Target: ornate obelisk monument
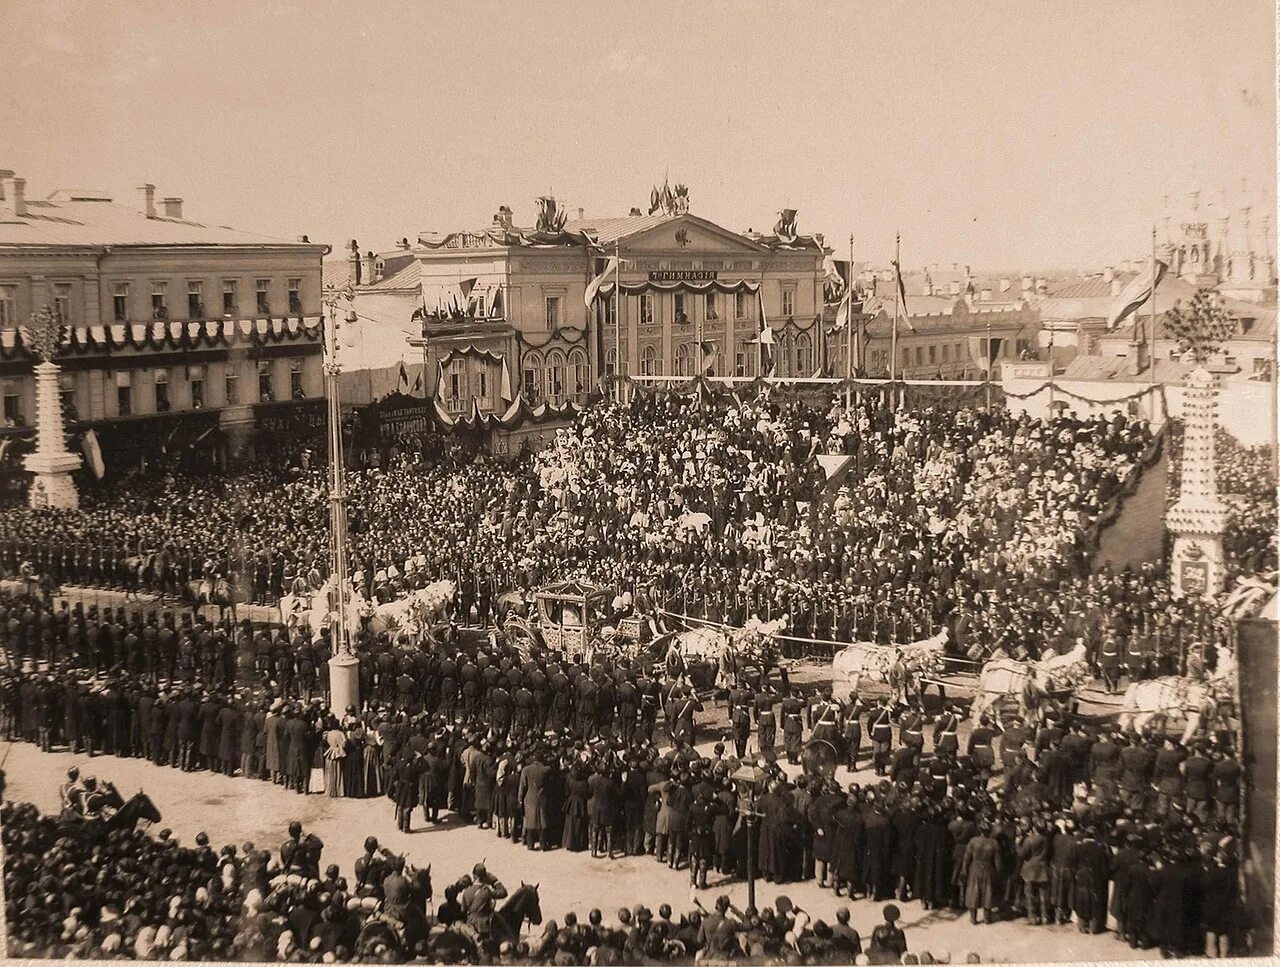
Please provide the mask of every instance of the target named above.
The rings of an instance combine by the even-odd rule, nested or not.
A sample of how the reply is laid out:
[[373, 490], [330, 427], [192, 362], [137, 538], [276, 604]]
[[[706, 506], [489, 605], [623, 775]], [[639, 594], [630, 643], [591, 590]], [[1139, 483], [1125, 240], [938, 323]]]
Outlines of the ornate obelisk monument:
[[78, 495], [71, 473], [81, 465], [81, 457], [67, 450], [60, 392], [60, 367], [52, 361], [58, 350], [61, 328], [60, 320], [48, 305], [32, 315], [29, 328], [24, 337], [40, 361], [35, 365], [37, 450], [25, 459], [23, 466], [34, 474], [29, 494], [29, 506], [69, 509], [78, 508]]
[[1170, 567], [1174, 592], [1179, 595], [1210, 597], [1221, 591], [1225, 581], [1223, 537], [1230, 509], [1217, 497], [1215, 439], [1218, 422], [1218, 381], [1205, 364], [1234, 328], [1234, 321], [1228, 317], [1208, 291], [1198, 292], [1186, 310], [1176, 305], [1166, 315], [1166, 328], [1178, 341], [1182, 353], [1193, 365], [1193, 370], [1185, 377], [1183, 415], [1185, 430], [1179, 498], [1167, 513], [1166, 524], [1173, 538]]

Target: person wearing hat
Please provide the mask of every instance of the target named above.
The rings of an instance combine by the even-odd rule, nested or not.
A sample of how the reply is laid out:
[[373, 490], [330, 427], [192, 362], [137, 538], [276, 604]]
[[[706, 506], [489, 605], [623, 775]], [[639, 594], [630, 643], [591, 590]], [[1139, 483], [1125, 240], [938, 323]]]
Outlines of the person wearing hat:
[[884, 922], [873, 929], [867, 951], [868, 962], [872, 964], [892, 964], [900, 962], [900, 958], [907, 952], [908, 947], [905, 932], [896, 924], [900, 918], [900, 909], [892, 903], [885, 905], [882, 913]]

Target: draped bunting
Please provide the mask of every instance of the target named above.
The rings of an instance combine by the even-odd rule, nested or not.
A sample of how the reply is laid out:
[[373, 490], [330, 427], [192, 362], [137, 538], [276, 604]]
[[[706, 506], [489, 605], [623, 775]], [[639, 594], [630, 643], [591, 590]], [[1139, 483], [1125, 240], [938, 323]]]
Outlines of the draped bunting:
[[516, 430], [527, 424], [538, 425], [555, 421], [569, 422], [582, 411], [582, 407], [572, 402], [555, 405], [544, 402], [532, 407], [522, 393], [500, 414], [481, 413], [479, 400], [473, 399], [465, 415], [449, 413], [438, 396], [425, 400], [419, 397], [410, 398], [396, 392], [360, 410], [361, 420], [371, 427], [376, 425], [380, 407], [415, 404], [422, 406], [431, 417], [440, 431], [445, 433], [502, 430]]
[[[322, 319], [296, 317], [288, 319], [258, 320], [215, 320], [182, 322], [120, 323], [82, 327], [63, 327], [59, 352], [68, 356], [94, 355], [127, 348], [163, 351], [177, 351], [203, 348], [224, 347], [237, 340], [261, 344], [284, 343], [303, 339], [319, 340]], [[28, 337], [19, 329], [0, 330], [0, 360], [33, 358]]]
[[563, 326], [547, 333], [546, 338], [539, 342], [534, 341], [521, 331], [517, 329], [514, 334], [519, 342], [525, 347], [536, 350], [540, 350], [546, 347], [559, 338], [567, 345], [574, 345], [584, 341], [586, 336], [586, 330], [568, 326]]
[[985, 398], [989, 391], [994, 405], [1008, 398], [1024, 400], [1045, 392], [1052, 385], [1056, 394], [1084, 403], [1106, 405], [1130, 402], [1154, 393], [1164, 394], [1164, 384], [1155, 383], [1123, 396], [1102, 398], [1092, 397], [1066, 389], [1055, 381], [1046, 381], [1024, 394], [1005, 390], [999, 381], [967, 380], [930, 380], [849, 378], [843, 379], [767, 378], [710, 379], [700, 376], [682, 380], [645, 381], [627, 376], [619, 377], [638, 390], [649, 393], [668, 392], [686, 395], [703, 392], [724, 394], [767, 391], [773, 395], [791, 398], [816, 392], [841, 393], [847, 390], [864, 393], [903, 392], [909, 397], [928, 397], [937, 402], [954, 403]]
[[[625, 294], [640, 294], [646, 292], [673, 292], [677, 291], [696, 293], [714, 292], [731, 294], [743, 291], [754, 293], [759, 291], [760, 283], [748, 280], [729, 282], [717, 280], [685, 281], [661, 282], [652, 281], [636, 282], [621, 282], [621, 291]], [[610, 298], [618, 283], [609, 282], [601, 285], [597, 292], [597, 298]]]

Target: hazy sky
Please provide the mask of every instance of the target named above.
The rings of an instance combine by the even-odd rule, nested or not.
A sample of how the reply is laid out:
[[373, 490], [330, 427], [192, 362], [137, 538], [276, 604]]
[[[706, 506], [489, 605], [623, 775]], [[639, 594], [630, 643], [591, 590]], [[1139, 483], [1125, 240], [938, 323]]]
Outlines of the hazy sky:
[[626, 214], [666, 174], [689, 185], [692, 211], [734, 229], [769, 229], [780, 207], [797, 207], [801, 231], [823, 231], [843, 256], [852, 230], [858, 258], [884, 259], [901, 230], [904, 264], [956, 261], [990, 269], [1098, 264], [1144, 251], [1166, 194], [1181, 202], [1197, 183], [1215, 201], [1228, 188], [1234, 210], [1243, 179], [1256, 207], [1275, 204], [1275, 26], [1272, 0], [1008, 2], [680, 3], [398, 3], [129, 0], [84, 4], [0, 0], [0, 168], [15, 168], [38, 198], [60, 187], [100, 187], [128, 200], [144, 180], [185, 199], [189, 217], [292, 237], [301, 233], [339, 246], [352, 237], [373, 248], [426, 230], [484, 226], [504, 202], [528, 225], [536, 196], [548, 192], [591, 215]]

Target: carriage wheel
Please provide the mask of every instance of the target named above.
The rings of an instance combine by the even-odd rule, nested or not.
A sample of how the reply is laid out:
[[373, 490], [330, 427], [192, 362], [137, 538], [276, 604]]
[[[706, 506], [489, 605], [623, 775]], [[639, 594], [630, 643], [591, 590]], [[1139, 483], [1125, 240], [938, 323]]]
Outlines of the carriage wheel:
[[517, 616], [511, 616], [503, 625], [502, 629], [509, 643], [523, 655], [528, 655], [542, 648], [541, 637], [533, 626], [524, 618]]

